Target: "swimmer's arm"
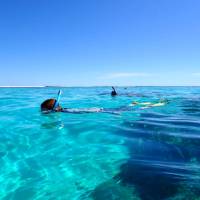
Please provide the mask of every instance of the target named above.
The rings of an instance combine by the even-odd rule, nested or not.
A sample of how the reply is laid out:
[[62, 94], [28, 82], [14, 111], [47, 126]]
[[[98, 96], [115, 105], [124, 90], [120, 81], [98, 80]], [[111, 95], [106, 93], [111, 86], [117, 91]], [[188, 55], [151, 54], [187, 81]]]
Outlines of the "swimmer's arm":
[[90, 113], [95, 113], [100, 112], [103, 110], [99, 108], [89, 109], [71, 109], [65, 108], [61, 111], [67, 113], [79, 114]]
[[78, 114], [93, 113], [101, 113], [99, 112], [103, 113], [114, 114], [118, 115], [121, 113], [119, 112], [114, 110], [99, 108], [83, 109], [68, 109], [66, 108], [62, 110], [62, 112], [69, 113]]

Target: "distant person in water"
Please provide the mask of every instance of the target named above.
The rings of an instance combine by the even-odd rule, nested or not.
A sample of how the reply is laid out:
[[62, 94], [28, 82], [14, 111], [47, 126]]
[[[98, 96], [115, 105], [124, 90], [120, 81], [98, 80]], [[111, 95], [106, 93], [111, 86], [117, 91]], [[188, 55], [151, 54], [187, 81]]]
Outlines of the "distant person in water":
[[[144, 97], [144, 95], [133, 93], [122, 93], [118, 94], [115, 89], [116, 88], [112, 87], [113, 91], [112, 89], [111, 95], [112, 97], [117, 96], [126, 96], [130, 97], [135, 96], [140, 96]], [[127, 90], [127, 87], [123, 88], [126, 90]]]
[[116, 96], [117, 94], [117, 93], [114, 87], [112, 87], [113, 91], [112, 89], [111, 96]]

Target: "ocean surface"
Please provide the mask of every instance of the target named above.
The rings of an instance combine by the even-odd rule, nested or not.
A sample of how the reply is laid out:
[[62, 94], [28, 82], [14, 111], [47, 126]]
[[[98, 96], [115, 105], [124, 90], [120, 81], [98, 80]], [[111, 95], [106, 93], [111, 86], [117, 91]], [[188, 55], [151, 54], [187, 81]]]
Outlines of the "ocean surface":
[[[63, 92], [60, 105], [67, 108], [108, 108], [113, 109], [124, 108], [122, 112], [114, 113], [95, 113], [77, 114], [61, 113], [41, 114], [40, 105], [45, 99], [56, 98], [59, 88], [51, 87], [44, 88], [0, 88], [0, 200], [7, 200], [163, 200], [200, 200], [200, 87], [138, 87], [116, 88], [120, 96], [114, 97], [110, 96], [111, 87], [71, 88], [61, 88]], [[161, 99], [166, 99], [170, 102], [164, 106], [144, 109], [140, 106], [129, 107], [131, 102], [157, 102]]]

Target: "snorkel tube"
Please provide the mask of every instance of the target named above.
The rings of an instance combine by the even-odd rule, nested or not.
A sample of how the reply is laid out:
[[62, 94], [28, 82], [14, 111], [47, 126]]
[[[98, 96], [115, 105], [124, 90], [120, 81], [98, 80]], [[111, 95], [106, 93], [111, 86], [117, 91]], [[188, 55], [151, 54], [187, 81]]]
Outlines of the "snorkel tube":
[[57, 95], [57, 98], [54, 104], [53, 109], [54, 111], [59, 105], [59, 104], [62, 92], [60, 89]]

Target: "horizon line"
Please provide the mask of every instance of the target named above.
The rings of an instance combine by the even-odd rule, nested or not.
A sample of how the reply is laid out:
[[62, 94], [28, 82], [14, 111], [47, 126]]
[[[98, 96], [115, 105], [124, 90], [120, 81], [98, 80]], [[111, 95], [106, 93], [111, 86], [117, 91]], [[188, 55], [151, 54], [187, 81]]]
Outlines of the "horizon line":
[[46, 85], [44, 86], [0, 86], [0, 88], [49, 88], [47, 87], [51, 88], [55, 87], [59, 88], [60, 86], [60, 88], [64, 87], [62, 88], [73, 87], [84, 87], [82, 88], [87, 87], [113, 87], [111, 86], [118, 87], [200, 87], [200, 85], [96, 85], [80, 86], [70, 86], [54, 85]]

